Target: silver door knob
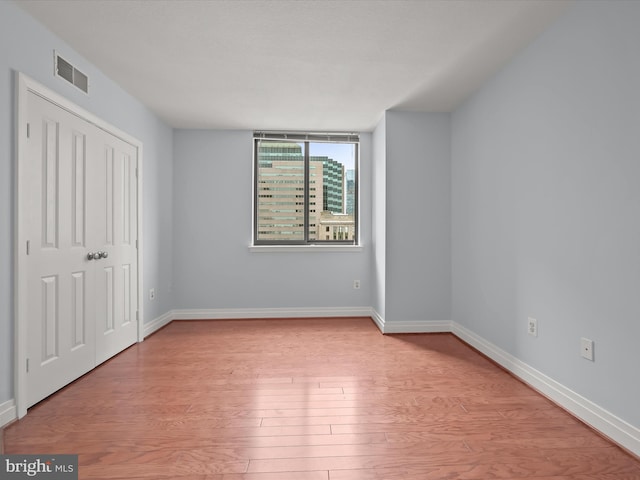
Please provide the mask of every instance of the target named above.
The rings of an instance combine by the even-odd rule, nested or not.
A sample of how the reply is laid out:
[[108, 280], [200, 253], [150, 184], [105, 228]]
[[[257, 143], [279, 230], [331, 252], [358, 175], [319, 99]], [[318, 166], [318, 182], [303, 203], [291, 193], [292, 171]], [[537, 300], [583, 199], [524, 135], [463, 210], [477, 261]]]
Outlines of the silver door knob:
[[108, 257], [108, 252], [104, 251], [100, 252], [98, 252], [98, 253], [100, 257], [98, 258], [103, 258], [103, 259]]
[[98, 253], [90, 252], [87, 255], [87, 260], [92, 260], [96, 259], [96, 260], [100, 258], [99, 254]]

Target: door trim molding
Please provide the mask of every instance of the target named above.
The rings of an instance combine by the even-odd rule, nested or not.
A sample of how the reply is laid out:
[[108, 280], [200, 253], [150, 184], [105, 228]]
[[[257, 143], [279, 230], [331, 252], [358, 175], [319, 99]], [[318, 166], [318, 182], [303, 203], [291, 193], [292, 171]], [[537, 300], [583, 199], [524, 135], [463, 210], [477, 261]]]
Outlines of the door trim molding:
[[25, 250], [27, 235], [21, 213], [25, 193], [20, 189], [25, 180], [21, 166], [27, 151], [27, 99], [30, 92], [73, 114], [131, 145], [137, 150], [137, 228], [138, 238], [137, 261], [138, 317], [137, 338], [140, 343], [144, 338], [143, 325], [144, 321], [143, 306], [143, 251], [142, 228], [143, 224], [142, 211], [143, 146], [142, 142], [84, 109], [24, 74], [20, 72], [15, 72], [15, 117], [14, 204], [14, 366], [14, 396], [18, 419], [27, 414], [27, 384], [26, 373], [28, 321], [26, 317], [27, 292], [26, 257]]

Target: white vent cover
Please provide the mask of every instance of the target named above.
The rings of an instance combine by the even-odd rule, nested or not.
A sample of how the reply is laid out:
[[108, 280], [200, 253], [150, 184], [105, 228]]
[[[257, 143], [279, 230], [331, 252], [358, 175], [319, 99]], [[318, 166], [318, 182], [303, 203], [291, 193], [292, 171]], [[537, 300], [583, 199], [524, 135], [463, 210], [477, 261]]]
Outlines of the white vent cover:
[[54, 52], [55, 64], [55, 74], [64, 79], [86, 93], [88, 93], [88, 77], [67, 61]]

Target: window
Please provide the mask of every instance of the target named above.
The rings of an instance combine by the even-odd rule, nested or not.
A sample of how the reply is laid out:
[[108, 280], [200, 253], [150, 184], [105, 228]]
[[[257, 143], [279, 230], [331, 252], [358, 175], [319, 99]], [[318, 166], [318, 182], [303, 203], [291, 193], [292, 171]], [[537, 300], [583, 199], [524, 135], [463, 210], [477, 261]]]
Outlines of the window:
[[[315, 134], [268, 132], [254, 132], [254, 245], [358, 244], [358, 156], [359, 138], [357, 134]], [[333, 231], [332, 235], [322, 234]]]

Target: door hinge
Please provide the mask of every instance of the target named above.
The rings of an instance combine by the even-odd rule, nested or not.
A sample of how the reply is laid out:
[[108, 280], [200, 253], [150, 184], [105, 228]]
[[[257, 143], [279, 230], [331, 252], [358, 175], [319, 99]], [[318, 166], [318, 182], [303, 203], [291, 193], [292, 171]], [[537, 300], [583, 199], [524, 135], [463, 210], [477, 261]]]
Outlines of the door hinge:
[[138, 246], [138, 241], [136, 238], [135, 247], [136, 249], [140, 248]]
[[26, 361], [26, 372], [29, 373], [29, 358], [27, 358]]
[[136, 166], [135, 171], [135, 175], [137, 179], [138, 177], [138, 172], [139, 174], [138, 169]]
[[139, 311], [136, 311], [136, 320], [139, 321]]
[[30, 138], [30, 125], [28, 122], [26, 125], [26, 134], [27, 138]]
[[26, 242], [26, 255], [30, 255], [30, 242], [28, 239]]

